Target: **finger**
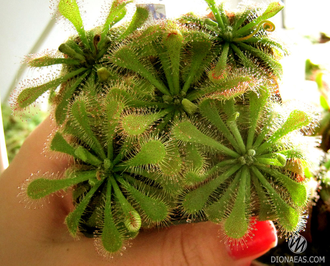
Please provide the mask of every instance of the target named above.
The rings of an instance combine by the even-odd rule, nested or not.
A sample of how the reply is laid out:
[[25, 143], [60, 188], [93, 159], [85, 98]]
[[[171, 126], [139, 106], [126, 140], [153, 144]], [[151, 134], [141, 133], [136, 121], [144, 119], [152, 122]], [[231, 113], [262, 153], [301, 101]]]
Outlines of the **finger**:
[[65, 265], [75, 262], [82, 265], [96, 265], [100, 266], [121, 265], [181, 265], [193, 265], [222, 266], [250, 265], [251, 261], [262, 255], [277, 244], [276, 230], [272, 222], [268, 221], [263, 221], [254, 223], [251, 229], [250, 235], [243, 246], [231, 246], [226, 242], [222, 241], [219, 232], [222, 226], [209, 222], [180, 225], [174, 226], [160, 230], [147, 230], [140, 233], [137, 238], [131, 241], [131, 245], [120, 255], [116, 254], [112, 259], [102, 259], [95, 251], [93, 247], [92, 239], [82, 239], [78, 242], [68, 244], [60, 247], [64, 253], [68, 255]]
[[50, 135], [55, 128], [55, 122], [48, 118], [43, 122], [31, 133], [22, 146], [20, 150], [8, 168], [3, 173], [0, 178], [0, 228], [3, 228], [2, 232], [4, 237], [6, 236], [10, 239], [12, 239], [11, 235], [24, 234], [23, 238], [37, 239], [38, 237], [51, 238], [55, 235], [62, 237], [67, 231], [63, 222], [65, 216], [69, 213], [71, 200], [67, 197], [62, 199], [50, 200], [48, 204], [43, 208], [39, 208], [35, 210], [30, 210], [26, 208], [26, 204], [21, 204], [20, 199], [16, 196], [21, 192], [19, 189], [25, 181], [31, 177], [31, 173], [35, 173], [39, 172], [40, 176], [47, 172], [63, 172], [70, 162], [66, 157], [55, 158], [51, 158], [47, 152], [44, 152], [45, 144]]
[[152, 232], [150, 235], [146, 234], [132, 244], [140, 247], [132, 251], [128, 250], [128, 256], [132, 258], [133, 256], [137, 258], [140, 252], [144, 250], [148, 250], [148, 254], [141, 255], [137, 261], [137, 265], [142, 265], [144, 260], [150, 262], [150, 265], [206, 265], [210, 266], [215, 265], [249, 265], [251, 261], [265, 253], [277, 244], [276, 230], [272, 222], [266, 221], [262, 222], [257, 222], [251, 227], [250, 237], [246, 238], [245, 245], [232, 246], [222, 240], [220, 236], [221, 226], [208, 222], [175, 226], [160, 232]]

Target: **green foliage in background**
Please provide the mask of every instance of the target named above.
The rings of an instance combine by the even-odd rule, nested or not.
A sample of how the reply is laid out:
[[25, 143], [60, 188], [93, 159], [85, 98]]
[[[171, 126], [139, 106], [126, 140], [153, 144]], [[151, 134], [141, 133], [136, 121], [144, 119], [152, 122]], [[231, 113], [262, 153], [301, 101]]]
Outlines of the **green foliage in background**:
[[36, 126], [40, 124], [47, 114], [35, 108], [29, 112], [21, 112], [18, 116], [18, 114], [14, 115], [9, 105], [2, 104], [2, 116], [7, 152], [9, 162], [11, 162], [19, 150], [24, 141], [30, 133], [34, 130]]

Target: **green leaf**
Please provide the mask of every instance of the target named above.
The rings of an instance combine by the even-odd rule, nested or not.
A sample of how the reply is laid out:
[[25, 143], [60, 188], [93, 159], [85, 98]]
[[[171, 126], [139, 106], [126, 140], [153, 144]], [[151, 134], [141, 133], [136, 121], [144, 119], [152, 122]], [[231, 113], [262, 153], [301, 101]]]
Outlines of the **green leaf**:
[[276, 158], [270, 158], [256, 157], [257, 162], [265, 165], [269, 165], [282, 167], [285, 166], [285, 165]]
[[143, 144], [142, 143], [140, 150], [135, 156], [124, 163], [125, 165], [130, 167], [141, 166], [152, 164], [158, 164], [163, 162], [166, 156], [166, 150], [165, 146], [161, 141], [157, 140], [151, 140], [147, 142]]
[[185, 98], [184, 98], [181, 103], [183, 108], [187, 114], [192, 115], [196, 113], [198, 109], [198, 106], [193, 103], [187, 99]]
[[186, 172], [184, 177], [185, 179], [184, 181], [187, 186], [193, 186], [205, 180], [205, 176], [200, 174], [199, 172], [194, 169], [187, 172]]
[[67, 114], [67, 108], [72, 97], [77, 88], [78, 88], [91, 72], [92, 71], [88, 70], [79, 77], [77, 79], [70, 87], [70, 85], [66, 86], [66, 87], [62, 95], [61, 94], [61, 99], [57, 106], [55, 110], [55, 114], [56, 122], [59, 124], [63, 124], [66, 118]]
[[[83, 47], [79, 46], [79, 42], [78, 44], [74, 38], [70, 38], [72, 39], [67, 40], [65, 43], [68, 47], [72, 49], [75, 53], [79, 54], [84, 57], [82, 57], [82, 61], [86, 60], [85, 59], [85, 53], [82, 48]], [[60, 46], [61, 48], [61, 45]]]
[[305, 184], [296, 182], [287, 176], [274, 169], [262, 166], [258, 166], [260, 170], [261, 170], [269, 174], [274, 177], [279, 181], [282, 183], [285, 188], [289, 193], [294, 204], [298, 206], [303, 206], [306, 204], [307, 200], [307, 190]]
[[177, 140], [180, 140], [186, 142], [199, 144], [207, 146], [216, 150], [222, 153], [226, 154], [235, 158], [237, 158], [240, 156], [236, 152], [219, 143], [219, 142], [207, 136], [201, 132], [192, 124], [188, 121], [183, 121], [185, 122], [181, 122], [173, 127], [173, 134]]
[[[214, 31], [215, 29], [215, 32], [218, 28], [218, 23], [214, 21], [209, 18], [205, 18], [204, 21], [205, 25], [211, 26]], [[194, 20], [196, 22], [200, 22], [198, 23], [203, 24], [198, 20]]]
[[[144, 29], [138, 32], [140, 33], [133, 37], [135, 41], [130, 44], [134, 51], [138, 51], [139, 55], [143, 57], [155, 56], [159, 56], [161, 59], [161, 53], [155, 49], [157, 48], [158, 50], [158, 47], [154, 41], [158, 41], [161, 37], [164, 31], [164, 27], [159, 24], [155, 24], [153, 25], [149, 25]], [[143, 45], [140, 44], [143, 43]]]
[[261, 16], [262, 20], [268, 19], [274, 16], [284, 8], [284, 6], [281, 1], [276, 1], [278, 2], [273, 2], [269, 4], [267, 8]]
[[258, 36], [259, 37], [252, 37], [246, 40], [245, 39], [245, 43], [249, 43], [258, 44], [265, 46], [265, 48], [273, 50], [280, 54], [284, 56], [289, 54], [289, 53], [286, 47], [277, 41], [275, 40], [264, 36], [262, 38]]
[[112, 75], [110, 71], [106, 68], [104, 67], [100, 67], [102, 68], [98, 68], [97, 71], [97, 75], [100, 82], [104, 82], [108, 80]]
[[295, 209], [291, 207], [283, 201], [277, 200], [279, 201], [274, 201], [274, 203], [276, 210], [277, 214], [279, 217], [279, 222], [284, 229], [289, 232], [292, 232], [296, 231], [299, 224], [300, 218], [299, 209]]
[[311, 118], [304, 112], [299, 110], [295, 110], [293, 111], [292, 111], [287, 119], [283, 125], [275, 132], [272, 135], [269, 139], [260, 146], [257, 149], [257, 154], [261, 154], [278, 140], [284, 136], [295, 130], [300, 129], [305, 126], [306, 126], [311, 122]]
[[87, 163], [91, 165], [98, 166], [102, 163], [102, 161], [98, 159], [95, 155], [91, 154], [88, 150], [81, 146], [79, 146], [75, 151], [74, 153], [76, 158], [78, 158]]
[[103, 161], [106, 157], [102, 146], [98, 140], [95, 136], [89, 123], [89, 117], [86, 108], [86, 103], [82, 100], [76, 100], [72, 105], [71, 110], [71, 114], [74, 119], [74, 127], [77, 127], [85, 137], [84, 136], [84, 140]]
[[113, 159], [113, 139], [115, 135], [117, 127], [119, 123], [119, 119], [123, 111], [126, 106], [125, 101], [121, 95], [117, 97], [113, 94], [109, 93], [106, 98], [105, 104], [106, 108], [106, 115], [107, 119], [106, 128], [107, 126], [106, 132], [107, 136], [108, 158]]
[[89, 48], [89, 44], [86, 35], [80, 13], [79, 8], [75, 0], [60, 0], [58, 7], [59, 12], [73, 24], [77, 31], [83, 43], [86, 48]]
[[[138, 232], [141, 226], [141, 218], [137, 211], [135, 210], [124, 196], [121, 191], [115, 179], [111, 178], [110, 179], [111, 183], [114, 189], [115, 195], [118, 201], [123, 212], [124, 217], [123, 218], [125, 226], [129, 232]], [[116, 175], [116, 179], [120, 181], [120, 176]]]
[[125, 8], [126, 9], [121, 9], [121, 10], [113, 21], [110, 25], [109, 27], [111, 28], [116, 24], [122, 20], [126, 15], [127, 13], [127, 9]]
[[245, 199], [246, 193], [246, 182], [250, 177], [249, 171], [247, 167], [243, 167], [241, 174], [240, 183], [235, 201], [234, 206], [229, 216], [226, 220], [224, 226], [225, 231], [227, 236], [234, 239], [238, 239], [244, 236], [248, 230], [249, 222], [246, 216], [246, 197]]
[[[270, 55], [261, 50], [258, 49], [244, 43], [240, 42], [240, 43], [236, 44], [241, 47], [243, 51], [248, 51], [253, 55], [259, 57], [267, 66], [267, 67], [271, 68], [272, 72], [278, 77], [280, 77], [282, 75], [282, 71], [283, 72], [281, 63], [279, 63], [279, 61], [273, 58], [274, 57]], [[260, 66], [255, 65], [258, 67]]]
[[132, 2], [133, 1], [119, 0], [114, 0], [112, 3], [108, 16], [101, 32], [100, 39], [101, 39], [99, 43], [98, 44], [98, 48], [100, 51], [103, 47], [106, 38], [105, 38], [111, 26], [114, 25], [114, 21], [118, 22], [118, 18], [122, 18], [124, 13], [125, 15], [126, 13], [126, 5]]
[[284, 8], [284, 6], [279, 0], [278, 2], [274, 2], [270, 3], [265, 11], [259, 16], [243, 27], [238, 30], [237, 29], [236, 36], [241, 36], [247, 33], [249, 33], [249, 30], [253, 27], [257, 26], [258, 24], [264, 20], [266, 20], [273, 17], [274, 16]]
[[159, 223], [163, 221], [168, 217], [169, 211], [167, 205], [160, 199], [154, 198], [156, 197], [148, 196], [146, 195], [132, 186], [127, 182], [121, 178], [119, 180], [124, 187], [131, 196], [136, 201], [150, 221], [154, 222]]
[[275, 211], [278, 218], [279, 223], [286, 231], [291, 232], [295, 231], [296, 230], [299, 223], [300, 218], [299, 209], [295, 209], [290, 206], [287, 202], [285, 202], [277, 192], [268, 182], [262, 174], [256, 167], [252, 166], [251, 168], [252, 172], [256, 175], [259, 180], [266, 189], [271, 200], [273, 207], [272, 207]]
[[72, 156], [75, 156], [74, 152], [75, 152], [74, 148], [65, 140], [61, 133], [57, 132], [53, 138], [51, 143], [50, 148], [52, 151], [56, 151], [68, 154]]
[[123, 244], [123, 237], [117, 227], [112, 214], [112, 210], [111, 189], [111, 184], [110, 180], [108, 180], [106, 194], [106, 198], [104, 210], [104, 226], [102, 230], [102, 242], [103, 246], [108, 252], [113, 253], [117, 252], [118, 251], [122, 248]]
[[230, 205], [230, 201], [231, 203], [233, 199], [233, 196], [239, 184], [241, 175], [241, 171], [238, 171], [234, 179], [219, 199], [210, 205], [206, 207], [205, 212], [209, 220], [213, 222], [217, 223], [221, 222], [223, 218], [225, 218], [227, 212]]
[[77, 65], [81, 64], [80, 63], [80, 61], [75, 59], [67, 58], [55, 58], [47, 55], [42, 57], [41, 57], [30, 60], [27, 62], [30, 67], [43, 67], [58, 64]]
[[267, 102], [268, 98], [270, 94], [269, 90], [265, 87], [261, 87], [261, 89], [257, 92], [259, 93], [251, 92], [249, 93], [250, 105], [249, 103], [250, 113], [250, 126], [248, 132], [247, 143], [246, 145], [247, 149], [253, 148], [252, 147], [252, 146], [254, 139], [255, 132], [263, 109]]
[[216, 83], [220, 83], [224, 79], [227, 77], [227, 68], [226, 70], [227, 65], [227, 61], [229, 49], [229, 42], [227, 42], [223, 45], [222, 49], [221, 54], [215, 67], [215, 68], [211, 70], [208, 74], [209, 77], [212, 82]]
[[185, 212], [190, 214], [194, 214], [200, 212], [205, 206], [210, 196], [226, 179], [232, 175], [237, 171], [238, 171], [241, 166], [239, 165], [235, 165], [231, 167], [227, 170], [227, 171], [219, 175], [219, 176], [205, 184], [204, 184], [197, 188], [187, 193], [185, 196], [182, 204]]
[[[271, 131], [274, 125], [274, 121], [283, 121], [283, 117], [282, 113], [278, 112], [278, 108], [276, 108], [276, 104], [273, 108], [269, 109], [270, 108], [265, 109], [265, 115], [262, 120], [261, 131], [260, 129], [257, 136], [256, 134], [256, 138], [252, 148], [256, 150], [256, 148], [262, 144], [267, 138], [270, 134], [270, 129]], [[281, 152], [281, 153], [285, 154], [282, 152]]]
[[60, 77], [49, 82], [41, 85], [39, 86], [27, 88], [22, 91], [19, 95], [17, 99], [17, 102], [20, 108], [24, 108], [28, 106], [34, 102], [43, 94], [47, 91], [53, 89], [55, 89], [64, 82], [77, 75], [78, 75], [86, 70], [86, 68], [81, 68], [77, 70], [69, 73], [64, 76]]
[[165, 111], [162, 112], [146, 114], [131, 114], [127, 115], [124, 117], [122, 119], [121, 125], [124, 132], [130, 136], [138, 136], [144, 133], [149, 129], [151, 125], [162, 117], [166, 115], [168, 113]]
[[201, 114], [218, 129], [218, 131], [222, 133], [227, 139], [235, 149], [237, 152], [240, 149], [235, 139], [224, 122], [220, 116], [219, 111], [216, 105], [217, 101], [209, 99], [207, 99], [202, 101], [199, 107], [200, 109]]
[[66, 43], [64, 43], [60, 45], [58, 49], [59, 51], [68, 56], [69, 56], [74, 59], [79, 60], [79, 63], [82, 63], [86, 61], [86, 60], [85, 56], [80, 53], [80, 49], [78, 52], [74, 49], [70, 47], [71, 46]]
[[[203, 62], [206, 58], [206, 57], [210, 52], [211, 47], [212, 45], [211, 41], [207, 39], [202, 35], [196, 35], [198, 36], [193, 36], [197, 38], [196, 39], [192, 39], [191, 43], [191, 47], [188, 51], [192, 54], [191, 57], [191, 64], [187, 72], [188, 72], [184, 85], [182, 88], [182, 92], [183, 92], [187, 93], [192, 83], [198, 80], [201, 76], [203, 72], [206, 68], [206, 66], [205, 65], [203, 69], [201, 66], [203, 67]], [[202, 37], [202, 40], [198, 40]]]
[[123, 34], [121, 35], [119, 40], [123, 40], [137, 29], [139, 28], [145, 23], [149, 16], [149, 12], [148, 9], [141, 7], [137, 6], [136, 9], [136, 11], [130, 23]]
[[32, 181], [29, 185], [27, 189], [27, 194], [30, 198], [35, 199], [39, 199], [57, 191], [66, 189], [74, 185], [85, 181], [96, 176], [96, 171], [87, 171], [83, 172], [79, 172], [75, 173], [73, 177], [62, 179], [53, 179], [40, 178]]
[[103, 180], [98, 182], [89, 190], [89, 191], [84, 197], [81, 201], [76, 207], [74, 211], [72, 212], [66, 217], [65, 222], [67, 225], [69, 232], [74, 236], [76, 236], [79, 225], [80, 221], [81, 223], [83, 213], [84, 213], [87, 206], [98, 189], [103, 182]]
[[155, 73], [150, 72], [139, 60], [135, 53], [127, 47], [122, 47], [113, 54], [113, 63], [121, 67], [123, 67], [131, 70], [135, 72], [145, 78], [152, 84], [161, 92], [166, 95], [170, 95], [169, 91], [163, 83], [155, 77]]
[[199, 89], [200, 90], [195, 90], [188, 94], [186, 98], [192, 101], [199, 100], [197, 99], [207, 98], [219, 100], [227, 100], [243, 95], [249, 88], [255, 84], [255, 80], [251, 76], [245, 75], [241, 75], [237, 76], [229, 77], [220, 83], [216, 83], [207, 87]]
[[198, 169], [198, 170], [202, 169], [205, 163], [205, 159], [199, 151], [195, 145], [191, 144], [192, 145], [188, 145], [184, 148], [186, 148], [185, 155], [185, 166], [188, 168], [194, 169]]
[[205, 0], [205, 1], [208, 5], [215, 17], [217, 21], [218, 25], [220, 29], [225, 30], [225, 27], [222, 19], [222, 15], [219, 10], [216, 6], [216, 4], [214, 0]]
[[241, 49], [234, 44], [232, 42], [230, 45], [233, 50], [238, 57], [239, 57], [241, 64], [249, 69], [254, 70], [258, 70], [260, 71], [259, 67], [255, 64], [254, 60], [246, 55], [246, 53], [243, 53]]
[[172, 95], [178, 95], [180, 91], [181, 87], [180, 86], [180, 62], [181, 50], [183, 43], [183, 37], [180, 31], [175, 29], [165, 32], [165, 36], [163, 38], [163, 43], [166, 48], [166, 52], [170, 60], [170, 67], [171, 75], [173, 79], [173, 86], [174, 86], [171, 92]]
[[225, 5], [223, 1], [222, 4], [221, 2], [218, 6], [218, 9], [220, 13], [222, 20], [224, 24], [225, 25], [229, 25], [230, 21], [229, 23], [229, 19], [226, 13], [226, 10], [224, 9]]
[[168, 151], [167, 149], [167, 154], [162, 162], [159, 166], [161, 170], [161, 172], [165, 175], [173, 177], [179, 173], [183, 165], [183, 164], [178, 148], [174, 146], [175, 147], [171, 147], [171, 151]]
[[240, 114], [239, 112], [235, 112], [227, 119], [226, 123], [233, 134], [234, 138], [235, 138], [240, 149], [241, 154], [245, 154], [246, 152], [246, 148], [241, 134], [239, 130], [236, 122]]
[[235, 14], [235, 18], [232, 28], [233, 26], [233, 30], [235, 33], [240, 26], [241, 28], [241, 26], [244, 22], [248, 20], [251, 13], [251, 10], [249, 9], [245, 9], [240, 12]]
[[[260, 221], [270, 220], [273, 215], [274, 215], [274, 211], [271, 205], [270, 201], [260, 183], [255, 175], [252, 175], [252, 180], [258, 196], [258, 200], [260, 204], [259, 208], [258, 217]], [[273, 218], [276, 219], [276, 218], [277, 217]]]

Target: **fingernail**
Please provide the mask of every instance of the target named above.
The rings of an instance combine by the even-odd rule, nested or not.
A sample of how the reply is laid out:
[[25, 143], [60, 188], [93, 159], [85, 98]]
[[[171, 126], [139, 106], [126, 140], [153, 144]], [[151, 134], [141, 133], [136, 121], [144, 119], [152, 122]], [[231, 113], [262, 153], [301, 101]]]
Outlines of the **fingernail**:
[[277, 238], [276, 229], [274, 225], [271, 221], [255, 221], [251, 228], [250, 235], [244, 240], [244, 244], [235, 246], [231, 245], [228, 246], [228, 252], [231, 257], [235, 260], [240, 260], [244, 258], [251, 258], [251, 260], [260, 256], [265, 253], [270, 249], [277, 245]]

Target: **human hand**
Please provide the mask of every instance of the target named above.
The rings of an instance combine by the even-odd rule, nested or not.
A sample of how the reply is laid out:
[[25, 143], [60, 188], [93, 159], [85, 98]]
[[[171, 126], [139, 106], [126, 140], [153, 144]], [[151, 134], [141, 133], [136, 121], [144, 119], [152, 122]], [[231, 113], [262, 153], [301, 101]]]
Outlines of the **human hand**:
[[209, 222], [173, 226], [160, 230], [142, 230], [138, 236], [130, 242], [130, 247], [123, 251], [123, 255], [116, 255], [111, 259], [105, 259], [96, 252], [93, 239], [83, 237], [78, 241], [72, 238], [64, 223], [65, 218], [74, 208], [69, 192], [63, 197], [49, 197], [49, 202], [42, 207], [34, 209], [25, 208], [17, 196], [24, 181], [37, 171], [41, 175], [46, 172], [63, 173], [70, 163], [69, 157], [52, 158], [47, 152], [43, 152], [44, 144], [51, 133], [55, 128], [55, 123], [48, 117], [27, 139], [18, 154], [8, 168], [0, 177], [0, 265], [30, 265], [49, 266], [56, 265], [67, 266], [76, 265], [81, 266], [94, 265], [98, 266], [107, 265], [196, 265], [249, 265], [252, 260], [265, 253], [277, 243], [276, 231], [271, 221], [257, 222], [246, 241], [245, 247], [229, 248], [218, 236], [222, 226]]

